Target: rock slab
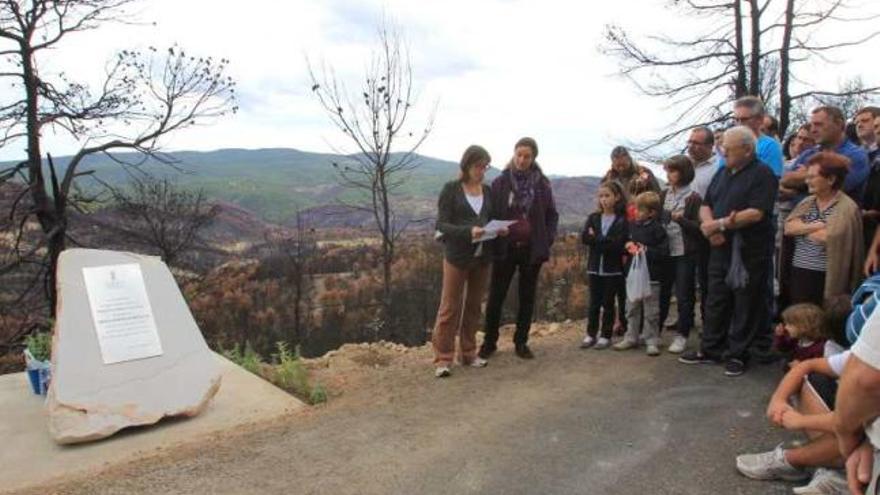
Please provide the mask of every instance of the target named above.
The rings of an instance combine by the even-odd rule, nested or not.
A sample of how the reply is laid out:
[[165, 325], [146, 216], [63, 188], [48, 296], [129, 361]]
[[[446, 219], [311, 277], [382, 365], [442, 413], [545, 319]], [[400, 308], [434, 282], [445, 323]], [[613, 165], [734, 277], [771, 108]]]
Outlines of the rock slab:
[[[53, 377], [46, 403], [49, 416], [49, 430], [53, 439], [60, 444], [80, 443], [108, 437], [125, 428], [153, 424], [165, 417], [199, 415], [208, 405], [220, 387], [221, 373], [217, 361], [209, 349], [169, 269], [159, 258], [106, 250], [73, 249], [62, 252], [58, 267], [58, 298], [52, 356]], [[140, 266], [162, 347], [162, 355], [112, 364], [104, 364], [85, 286], [82, 268], [135, 263]]]

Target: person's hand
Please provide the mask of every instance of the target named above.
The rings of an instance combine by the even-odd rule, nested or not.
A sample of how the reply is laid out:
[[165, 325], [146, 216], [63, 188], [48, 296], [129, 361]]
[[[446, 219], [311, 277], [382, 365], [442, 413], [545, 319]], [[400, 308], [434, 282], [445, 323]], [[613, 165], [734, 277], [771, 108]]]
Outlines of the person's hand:
[[874, 450], [870, 442], [865, 440], [847, 457], [846, 464], [847, 481], [851, 494], [856, 495], [864, 495], [864, 488], [870, 483], [873, 469], [873, 460]]
[[782, 413], [782, 426], [787, 430], [800, 430], [804, 428], [803, 423], [804, 416], [800, 413], [792, 408]]
[[779, 323], [775, 326], [774, 331], [774, 335], [777, 336], [781, 336], [779, 337], [786, 335], [785, 325], [783, 323]]
[[724, 235], [720, 233], [714, 233], [709, 238], [710, 245], [713, 247], [718, 247], [723, 245], [726, 241]]
[[808, 235], [808, 238], [814, 242], [820, 244], [825, 244], [827, 241], [827, 229], [823, 228], [816, 230]]
[[593, 228], [591, 227], [589, 227], [588, 230], [588, 235], [591, 236], [595, 236], [595, 232]]
[[501, 237], [505, 237], [509, 234], [509, 230], [508, 227], [503, 227], [498, 230], [498, 235]]
[[878, 270], [878, 265], [880, 265], [880, 260], [878, 260], [878, 254], [876, 250], [872, 247], [868, 251], [864, 265], [864, 272], [865, 276], [869, 277]]
[[671, 219], [674, 221], [679, 221], [683, 219], [685, 214], [681, 211], [676, 211], [671, 214]]
[[477, 240], [481, 238], [485, 233], [485, 229], [482, 229], [484, 228], [477, 226], [473, 226], [471, 232], [472, 238], [473, 240]]
[[711, 238], [711, 236], [715, 234], [719, 230], [718, 225], [719, 225], [717, 221], [706, 221], [701, 223], [700, 227], [701, 231], [706, 238]]
[[801, 363], [801, 361], [797, 359], [793, 359], [788, 363], [789, 369], [793, 368], [799, 364]]
[[798, 193], [795, 189], [787, 188], [783, 186], [780, 186], [779, 191], [779, 198], [785, 200], [791, 199], [795, 197]]
[[637, 243], [630, 241], [625, 244], [625, 248], [627, 252], [631, 255], [636, 255], [639, 251], [639, 247]]
[[778, 426], [783, 426], [782, 420], [785, 413], [794, 409], [784, 400], [778, 399], [772, 399], [769, 405], [766, 413], [769, 420], [774, 424]]

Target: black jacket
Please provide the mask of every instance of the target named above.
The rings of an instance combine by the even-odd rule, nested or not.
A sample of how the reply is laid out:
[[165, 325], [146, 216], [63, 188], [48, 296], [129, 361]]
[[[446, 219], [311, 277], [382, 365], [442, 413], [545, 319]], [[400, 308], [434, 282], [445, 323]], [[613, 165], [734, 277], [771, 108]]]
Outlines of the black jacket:
[[438, 200], [438, 213], [436, 228], [442, 235], [441, 239], [445, 246], [445, 259], [459, 268], [465, 269], [473, 262], [487, 262], [489, 258], [489, 247], [490, 241], [484, 242], [483, 251], [481, 257], [474, 257], [475, 253], [480, 243], [473, 243], [471, 231], [474, 226], [484, 226], [490, 220], [492, 204], [490, 188], [486, 185], [482, 185], [483, 193], [483, 203], [479, 216], [475, 213], [466, 198], [460, 181], [456, 180], [445, 184]]
[[582, 235], [582, 242], [589, 247], [589, 252], [587, 268], [588, 273], [600, 273], [600, 259], [601, 261], [601, 271], [608, 274], [617, 273], [624, 274], [624, 246], [628, 239], [628, 223], [624, 215], [617, 215], [609, 229], [607, 235], [603, 236], [601, 226], [602, 212], [594, 212], [589, 215], [585, 223]]
[[[707, 242], [700, 229], [700, 222], [699, 211], [702, 204], [702, 199], [698, 192], [692, 192], [685, 200], [684, 214], [682, 219], [676, 221], [681, 227], [683, 234], [685, 256], [697, 253], [703, 245]], [[671, 221], [671, 212], [664, 211], [663, 216], [663, 223], [665, 224]], [[664, 189], [660, 194], [661, 204], [665, 204], [665, 200], [668, 189]]]
[[647, 248], [646, 253], [650, 274], [650, 278], [652, 282], [660, 282], [664, 269], [664, 264], [667, 262], [669, 250], [667, 233], [663, 225], [658, 221], [654, 219], [644, 221], [639, 221], [631, 222], [629, 226], [629, 240], [643, 245]]

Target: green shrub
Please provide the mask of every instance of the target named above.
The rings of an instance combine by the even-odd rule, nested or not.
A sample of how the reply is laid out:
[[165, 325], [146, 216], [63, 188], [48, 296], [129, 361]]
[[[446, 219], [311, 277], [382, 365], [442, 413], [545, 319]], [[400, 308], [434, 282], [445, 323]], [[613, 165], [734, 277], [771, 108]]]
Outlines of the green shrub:
[[26, 342], [27, 348], [35, 360], [46, 361], [51, 358], [51, 351], [52, 337], [49, 332], [36, 332], [26, 337]]
[[276, 370], [275, 377], [276, 385], [297, 395], [306, 398], [310, 397], [311, 391], [307, 372], [300, 358], [298, 350], [293, 353], [291, 353], [286, 343], [282, 342], [276, 344], [278, 349]]
[[258, 353], [253, 348], [249, 342], [246, 342], [245, 347], [243, 352], [238, 344], [231, 350], [223, 352], [224, 356], [236, 364], [248, 371], [261, 377], [261, 368], [262, 360]]
[[325, 390], [319, 382], [314, 388], [313, 388], [309, 397], [309, 402], [313, 405], [323, 403], [327, 401], [327, 395]]

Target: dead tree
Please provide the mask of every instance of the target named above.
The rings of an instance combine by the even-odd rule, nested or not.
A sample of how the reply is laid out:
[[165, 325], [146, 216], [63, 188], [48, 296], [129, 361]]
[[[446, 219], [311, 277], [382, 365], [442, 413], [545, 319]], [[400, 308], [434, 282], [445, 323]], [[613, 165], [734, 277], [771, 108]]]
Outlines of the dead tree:
[[199, 232], [209, 225], [217, 215], [217, 208], [207, 203], [203, 190], [188, 190], [177, 187], [173, 181], [166, 177], [162, 179], [147, 175], [142, 177], [132, 177], [127, 189], [110, 187], [114, 203], [112, 210], [121, 215], [124, 222], [112, 227], [113, 231], [123, 239], [145, 247], [149, 250], [157, 252], [168, 265], [176, 266], [182, 256], [196, 247]]
[[[605, 39], [599, 50], [619, 60], [621, 75], [632, 81], [642, 93], [669, 101], [668, 108], [676, 112], [669, 117], [670, 126], [659, 136], [638, 144], [639, 151], [648, 151], [670, 142], [698, 126], [710, 126], [725, 122], [730, 118], [730, 103], [741, 95], [761, 96], [778, 115], [781, 134], [790, 126], [793, 107], [799, 102], [819, 102], [822, 97], [880, 94], [880, 86], [863, 85], [858, 90], [817, 88], [809, 83], [810, 76], [797, 70], [803, 62], [814, 58], [833, 64], [833, 55], [842, 49], [866, 43], [880, 34], [869, 23], [878, 17], [877, 8], [864, 3], [856, 7], [843, 0], [669, 0], [670, 6], [677, 9], [683, 19], [699, 29], [690, 37], [650, 36], [645, 40], [634, 40], [624, 28], [614, 25], [606, 26]], [[831, 42], [818, 42], [820, 30], [839, 23], [848, 24], [848, 37]]]
[[309, 333], [304, 331], [309, 321], [309, 307], [307, 303], [312, 290], [311, 282], [312, 262], [317, 252], [317, 245], [315, 239], [315, 229], [309, 227], [306, 215], [298, 211], [295, 216], [296, 220], [296, 227], [292, 235], [287, 235], [275, 232], [267, 232], [265, 237], [268, 245], [278, 252], [285, 263], [282, 271], [287, 282], [292, 286], [293, 294], [293, 335], [285, 335], [287, 341], [294, 345], [301, 345], [307, 338]]
[[416, 151], [430, 133], [433, 125], [433, 111], [424, 125], [412, 132], [408, 127], [415, 98], [412, 69], [408, 52], [397, 29], [385, 23], [378, 30], [378, 47], [373, 54], [359, 89], [356, 93], [348, 93], [344, 84], [332, 69], [325, 68], [317, 73], [309, 62], [313, 93], [332, 121], [354, 149], [344, 162], [334, 164], [340, 184], [356, 192], [358, 200], [345, 202], [345, 206], [371, 213], [381, 240], [381, 259], [383, 279], [382, 304], [382, 324], [390, 324], [392, 307], [391, 292], [392, 276], [391, 269], [395, 258], [397, 242], [413, 220], [402, 214], [395, 202], [395, 193], [418, 165]]
[[[104, 154], [124, 166], [140, 166], [150, 157], [166, 163], [172, 161], [160, 152], [162, 138], [169, 134], [235, 111], [234, 83], [226, 74], [227, 61], [192, 56], [175, 46], [163, 52], [152, 48], [144, 52], [124, 50], [106, 64], [104, 81], [95, 88], [40, 69], [52, 52], [68, 42], [75, 42], [77, 33], [96, 29], [107, 23], [127, 21], [126, 9], [134, 0], [0, 0], [0, 77], [8, 81], [14, 91], [12, 98], [0, 104], [0, 147], [25, 142], [27, 159], [11, 172], [23, 174], [32, 205], [26, 216], [38, 219], [42, 235], [29, 250], [45, 253], [45, 290], [54, 313], [55, 301], [55, 270], [58, 256], [66, 246], [68, 210], [76, 207], [76, 180], [91, 172], [81, 169], [89, 156]], [[43, 136], [53, 133], [68, 135], [81, 144], [64, 169], [56, 168], [51, 160], [44, 164]], [[128, 161], [115, 153], [121, 151], [136, 152], [137, 160]]]

